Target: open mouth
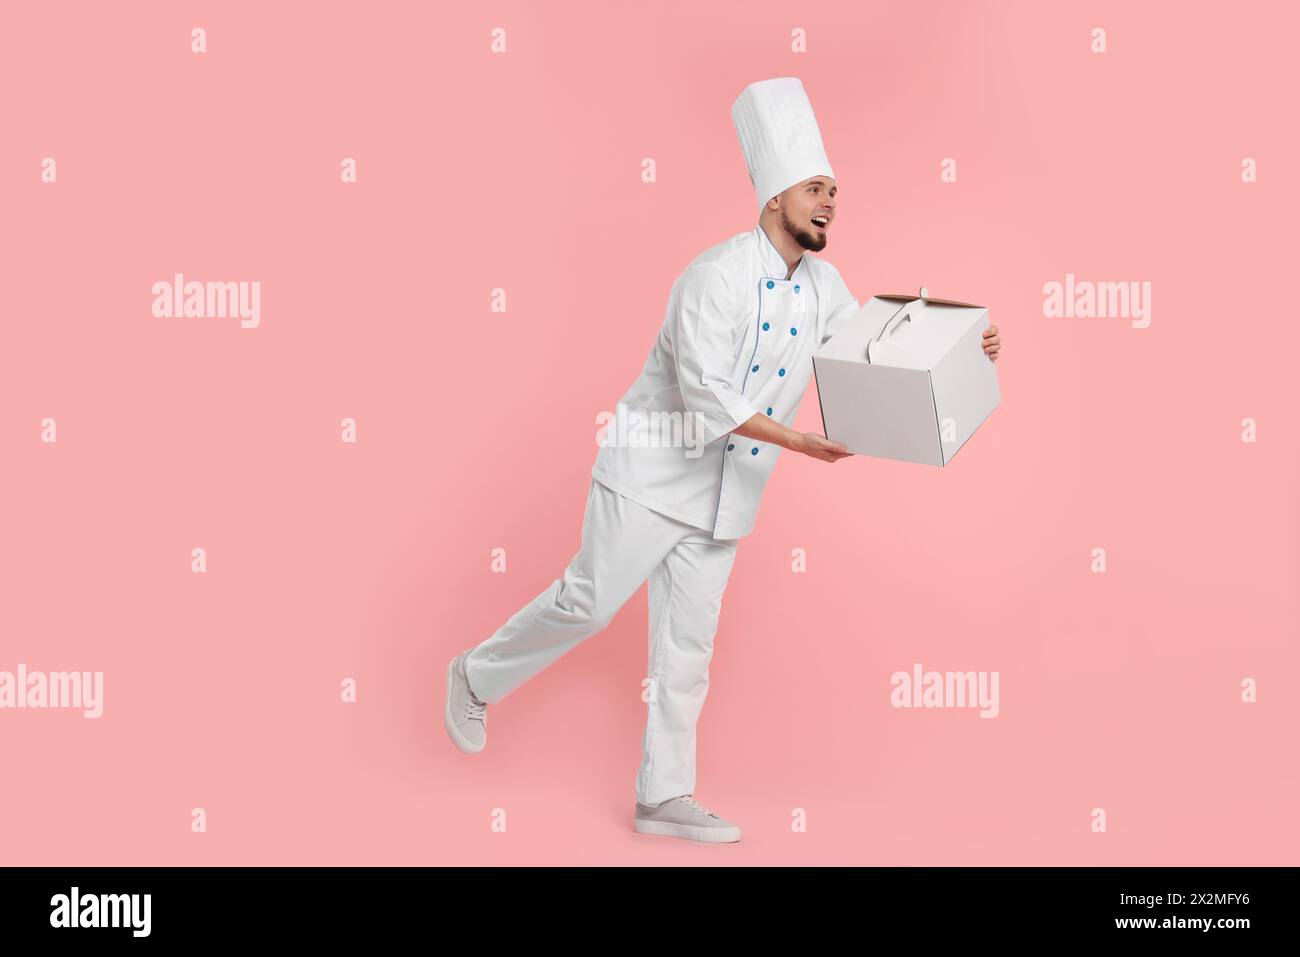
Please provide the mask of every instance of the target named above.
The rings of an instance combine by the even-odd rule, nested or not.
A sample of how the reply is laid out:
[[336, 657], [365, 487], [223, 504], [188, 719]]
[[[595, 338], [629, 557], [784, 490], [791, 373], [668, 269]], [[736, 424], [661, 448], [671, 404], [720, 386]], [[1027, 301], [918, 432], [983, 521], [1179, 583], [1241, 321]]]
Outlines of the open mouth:
[[829, 218], [823, 215], [819, 215], [812, 218], [812, 224], [819, 229], [825, 230], [829, 224]]

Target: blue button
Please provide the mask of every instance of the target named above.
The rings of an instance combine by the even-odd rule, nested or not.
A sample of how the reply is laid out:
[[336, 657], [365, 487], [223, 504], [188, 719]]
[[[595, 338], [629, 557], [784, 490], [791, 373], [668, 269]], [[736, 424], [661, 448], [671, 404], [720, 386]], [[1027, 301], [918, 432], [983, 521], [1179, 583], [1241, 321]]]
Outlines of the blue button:
[[733, 450], [735, 446], [734, 447], [734, 443], [730, 444], [728, 444], [727, 449], [729, 450]]
[[768, 407], [766, 411], [766, 413], [768, 416], [772, 415], [773, 410], [772, 407]]
[[794, 290], [797, 294], [800, 290], [800, 287], [797, 283], [794, 287]]
[[790, 334], [793, 336], [797, 334], [797, 331], [795, 327], [791, 327], [790, 330]]
[[767, 288], [770, 289], [774, 288], [774, 282], [770, 280], [766, 283]]
[[762, 325], [762, 329], [765, 331], [769, 329], [769, 323], [765, 322]]
[[752, 367], [751, 371], [756, 372], [758, 371], [759, 367], [760, 366], [756, 364]]
[[778, 370], [778, 375], [780, 376], [784, 376], [786, 369], [782, 368]]
[[754, 455], [758, 454], [758, 449], [759, 448], [755, 447], [751, 449], [751, 454]]

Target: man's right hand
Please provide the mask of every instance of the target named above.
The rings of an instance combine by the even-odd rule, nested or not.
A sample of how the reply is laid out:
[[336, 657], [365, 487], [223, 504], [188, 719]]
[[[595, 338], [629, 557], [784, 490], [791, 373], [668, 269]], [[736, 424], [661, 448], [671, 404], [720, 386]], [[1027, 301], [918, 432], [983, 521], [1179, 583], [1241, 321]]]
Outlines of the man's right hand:
[[795, 450], [822, 461], [835, 462], [853, 454], [844, 445], [829, 440], [817, 433], [802, 433]]
[[773, 443], [788, 449], [808, 455], [822, 461], [835, 462], [852, 454], [843, 444], [830, 441], [818, 433], [801, 433], [761, 413], [756, 413], [733, 430], [735, 434], [765, 442]]

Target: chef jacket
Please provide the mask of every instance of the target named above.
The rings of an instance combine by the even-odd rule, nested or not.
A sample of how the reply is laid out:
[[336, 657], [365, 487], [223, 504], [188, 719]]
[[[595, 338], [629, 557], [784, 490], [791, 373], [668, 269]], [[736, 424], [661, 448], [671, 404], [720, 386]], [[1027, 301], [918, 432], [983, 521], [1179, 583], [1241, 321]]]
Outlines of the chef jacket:
[[[806, 251], [792, 273], [760, 225], [705, 250], [690, 263], [672, 286], [665, 318], [640, 374], [620, 400], [629, 422], [660, 423], [631, 440], [608, 427], [592, 469], [592, 478], [652, 510], [712, 533], [714, 539], [737, 539], [752, 532], [761, 496], [782, 447], [733, 434], [732, 430], [758, 412], [791, 427], [812, 373], [811, 355], [860, 308], [834, 266]], [[676, 420], [682, 423], [678, 444], [659, 439]]]

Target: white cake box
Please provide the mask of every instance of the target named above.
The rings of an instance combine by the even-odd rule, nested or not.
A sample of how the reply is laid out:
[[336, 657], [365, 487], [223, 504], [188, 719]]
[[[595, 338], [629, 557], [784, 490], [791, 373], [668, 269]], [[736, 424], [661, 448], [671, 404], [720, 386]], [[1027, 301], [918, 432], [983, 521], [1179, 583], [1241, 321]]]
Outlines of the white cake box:
[[881, 295], [875, 296], [812, 356], [825, 437], [859, 454], [939, 466], [946, 465], [1001, 401], [995, 364], [982, 349], [983, 331], [989, 327], [988, 307], [930, 297], [923, 286], [919, 296]]

